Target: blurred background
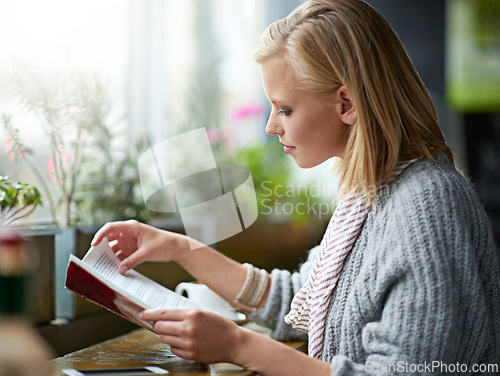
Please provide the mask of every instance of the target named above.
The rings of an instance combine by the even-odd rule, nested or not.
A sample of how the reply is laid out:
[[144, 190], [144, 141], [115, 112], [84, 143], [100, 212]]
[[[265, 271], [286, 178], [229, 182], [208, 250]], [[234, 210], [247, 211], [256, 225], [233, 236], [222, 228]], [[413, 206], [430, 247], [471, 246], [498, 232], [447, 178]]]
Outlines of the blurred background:
[[[183, 232], [176, 213], [151, 212], [144, 206], [136, 161], [150, 146], [191, 129], [206, 127], [217, 163], [246, 165], [251, 170], [258, 197], [259, 220], [246, 231], [215, 246], [239, 261], [250, 261], [262, 267], [294, 267], [304, 256], [304, 250], [318, 243], [334, 206], [336, 178], [327, 170], [331, 160], [311, 170], [301, 171], [283, 152], [276, 139], [265, 135], [266, 119], [270, 109], [263, 91], [258, 67], [250, 56], [263, 29], [270, 23], [287, 15], [301, 0], [20, 0], [0, 2], [0, 176], [5, 176], [25, 194], [17, 203], [3, 201], [2, 208], [25, 205], [12, 223], [28, 227], [27, 234], [34, 238], [39, 255], [39, 278], [44, 280], [44, 297], [40, 289], [29, 293], [40, 298], [32, 310], [33, 321], [61, 354], [83, 345], [68, 344], [53, 329], [54, 320], [79, 321], [100, 313], [61, 290], [68, 253], [84, 255], [95, 230], [107, 221], [133, 218]], [[500, 239], [500, 0], [368, 0], [396, 30], [437, 106], [442, 129], [455, 155], [457, 165], [472, 180], [491, 219], [497, 243]], [[189, 277], [172, 268], [163, 283], [170, 287]], [[165, 272], [150, 267], [143, 272], [165, 277]]]

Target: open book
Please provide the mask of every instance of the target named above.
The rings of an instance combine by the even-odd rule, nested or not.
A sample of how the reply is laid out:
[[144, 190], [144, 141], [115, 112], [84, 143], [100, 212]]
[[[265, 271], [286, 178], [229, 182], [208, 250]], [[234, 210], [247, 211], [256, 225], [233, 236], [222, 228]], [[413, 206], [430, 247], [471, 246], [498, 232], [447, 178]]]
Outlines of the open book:
[[107, 239], [103, 239], [100, 244], [90, 249], [82, 260], [71, 254], [68, 267], [65, 287], [86, 299], [138, 325], [153, 331], [151, 322], [143, 321], [138, 318], [138, 314], [143, 310], [160, 307], [174, 308], [179, 307], [193, 307], [200, 308], [192, 301], [168, 289], [134, 270], [130, 270], [124, 275], [119, 274], [118, 269], [120, 261], [109, 246]]

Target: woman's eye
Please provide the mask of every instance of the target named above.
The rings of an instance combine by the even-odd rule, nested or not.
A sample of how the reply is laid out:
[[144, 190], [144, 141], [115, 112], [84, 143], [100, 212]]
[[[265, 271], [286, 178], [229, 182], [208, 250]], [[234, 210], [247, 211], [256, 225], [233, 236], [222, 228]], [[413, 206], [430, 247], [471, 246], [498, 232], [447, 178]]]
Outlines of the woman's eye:
[[292, 110], [287, 110], [281, 109], [283, 110], [279, 110], [278, 113], [279, 116], [286, 116], [290, 115], [291, 111]]

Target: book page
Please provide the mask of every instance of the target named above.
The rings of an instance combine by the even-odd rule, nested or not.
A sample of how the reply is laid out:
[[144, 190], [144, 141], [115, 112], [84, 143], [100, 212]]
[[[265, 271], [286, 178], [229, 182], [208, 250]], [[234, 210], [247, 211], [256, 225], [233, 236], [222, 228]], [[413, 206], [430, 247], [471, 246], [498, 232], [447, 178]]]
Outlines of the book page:
[[90, 249], [82, 261], [103, 278], [111, 283], [119, 289], [125, 295], [130, 295], [139, 301], [146, 309], [150, 308], [165, 307], [169, 308], [184, 307], [195, 307], [200, 308], [194, 303], [159, 284], [134, 270], [127, 271], [125, 275], [119, 274], [118, 269], [120, 261], [109, 246], [106, 238], [98, 245]]

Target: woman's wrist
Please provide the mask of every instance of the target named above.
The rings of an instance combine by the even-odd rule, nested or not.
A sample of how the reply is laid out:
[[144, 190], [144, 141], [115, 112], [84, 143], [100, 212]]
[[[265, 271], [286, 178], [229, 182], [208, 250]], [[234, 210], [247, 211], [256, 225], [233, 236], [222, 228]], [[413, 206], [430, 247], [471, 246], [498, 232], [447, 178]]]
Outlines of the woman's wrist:
[[258, 268], [250, 264], [246, 263], [242, 265], [246, 270], [246, 277], [242, 287], [238, 293], [233, 303], [234, 306], [246, 311], [251, 312], [263, 307], [268, 294], [270, 281], [270, 275], [266, 270]]
[[173, 238], [170, 247], [169, 245], [170, 250], [166, 250], [174, 253], [172, 255], [172, 260], [178, 264], [183, 267], [185, 263], [189, 260], [190, 242], [188, 236], [181, 234], [176, 234]]
[[253, 366], [252, 361], [249, 357], [252, 340], [252, 336], [258, 333], [250, 331], [250, 330], [240, 326], [237, 326], [233, 333], [231, 337], [230, 346], [230, 350], [227, 361], [234, 364], [238, 365], [246, 369], [253, 370]]
[[328, 376], [331, 372], [331, 367], [329, 363], [313, 358], [302, 352], [294, 349], [270, 338], [258, 333], [242, 327], [238, 327], [233, 334], [231, 343], [232, 349], [229, 355], [228, 361], [255, 372], [264, 375], [298, 375], [311, 374]]
[[182, 234], [177, 234], [169, 243], [166, 247], [166, 251], [170, 252], [170, 260], [175, 262], [195, 279], [200, 282], [205, 284], [231, 304], [232, 303], [243, 285], [245, 278], [245, 268], [239, 263], [218, 252], [216, 250]]

